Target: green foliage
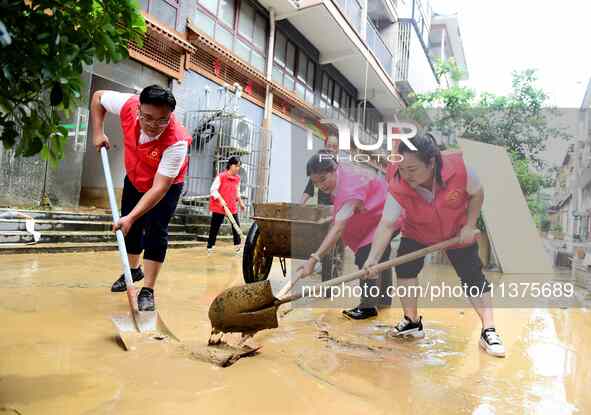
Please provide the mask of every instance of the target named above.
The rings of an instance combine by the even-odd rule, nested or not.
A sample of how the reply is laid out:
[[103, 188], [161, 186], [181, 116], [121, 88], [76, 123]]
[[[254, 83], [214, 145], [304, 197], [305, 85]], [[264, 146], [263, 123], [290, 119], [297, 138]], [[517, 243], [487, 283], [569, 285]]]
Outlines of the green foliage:
[[439, 88], [434, 91], [417, 95], [414, 103], [407, 112], [407, 116], [420, 122], [425, 120], [423, 113], [429, 113], [434, 120], [429, 128], [437, 130], [447, 135], [453, 134], [457, 136], [491, 144], [502, 145], [520, 158], [528, 160], [538, 168], [544, 165], [538, 154], [546, 148], [547, 139], [569, 138], [568, 134], [549, 125], [547, 116], [557, 113], [546, 105], [547, 97], [543, 90], [536, 86], [537, 78], [535, 70], [530, 69], [513, 73], [512, 92], [506, 96], [501, 96], [490, 93], [482, 93], [478, 96], [474, 91], [460, 84], [461, 71], [453, 61], [436, 63], [436, 71], [442, 80], [446, 75], [451, 81], [449, 86]]
[[523, 193], [526, 198], [530, 196], [535, 195], [543, 188], [546, 183], [545, 177], [531, 168], [529, 162], [521, 157], [517, 152], [511, 152], [510, 154], [513, 167]]
[[127, 57], [127, 45], [130, 40], [141, 44], [146, 25], [135, 0], [84, 0], [72, 1], [50, 0], [0, 0], [0, 16], [12, 39], [11, 45], [0, 46], [0, 138], [5, 148], [15, 147], [16, 155], [28, 157], [37, 154], [55, 164], [62, 158], [69, 133], [61, 124], [61, 119], [69, 117], [81, 97], [81, 76], [83, 64], [90, 65], [96, 58], [107, 63], [118, 61]]
[[[436, 71], [440, 79], [449, 79], [449, 85], [441, 87], [433, 91], [415, 96], [415, 101], [403, 116], [415, 120], [429, 129], [436, 130], [448, 136], [453, 135], [495, 145], [501, 145], [509, 151], [515, 172], [531, 213], [538, 227], [546, 224], [548, 205], [539, 197], [541, 189], [554, 186], [556, 168], [549, 168], [544, 176], [538, 171], [546, 165], [539, 157], [549, 139], [569, 139], [569, 135], [560, 130], [549, 125], [548, 116], [557, 113], [546, 105], [547, 96], [542, 89], [536, 86], [537, 79], [535, 71], [530, 69], [513, 73], [512, 90], [506, 97], [484, 92], [478, 95], [472, 90], [459, 84], [463, 73], [453, 60], [436, 63]], [[479, 218], [479, 228], [484, 230], [484, 223]]]

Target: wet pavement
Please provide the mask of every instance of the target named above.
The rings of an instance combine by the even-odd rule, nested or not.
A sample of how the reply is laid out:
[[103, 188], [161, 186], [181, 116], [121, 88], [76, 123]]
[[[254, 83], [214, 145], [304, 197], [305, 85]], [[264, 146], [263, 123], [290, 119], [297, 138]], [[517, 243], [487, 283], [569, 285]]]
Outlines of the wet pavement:
[[[591, 342], [591, 314], [588, 308], [554, 309], [496, 309], [496, 323], [507, 347], [507, 357], [499, 360], [484, 353], [477, 347], [481, 323], [469, 308], [423, 308], [426, 337], [418, 341], [395, 341], [384, 337], [385, 330], [402, 316], [396, 304], [377, 318], [360, 323], [341, 318], [340, 308], [294, 308], [280, 320], [279, 328], [258, 333], [254, 339], [263, 346], [258, 356], [243, 358], [229, 368], [221, 368], [192, 358], [190, 349], [207, 341], [210, 329], [207, 313], [210, 302], [223, 289], [241, 282], [241, 258], [235, 257], [230, 247], [219, 247], [215, 256], [207, 257], [203, 248], [170, 251], [155, 294], [161, 316], [183, 343], [153, 342], [133, 352], [124, 352], [109, 317], [127, 310], [126, 294], [110, 294], [110, 285], [120, 272], [119, 260], [115, 252], [67, 254], [0, 256], [0, 414], [219, 414], [329, 414], [591, 414], [591, 360], [588, 355]], [[451, 271], [441, 266], [435, 271], [445, 274]], [[275, 264], [272, 278], [280, 278]]]

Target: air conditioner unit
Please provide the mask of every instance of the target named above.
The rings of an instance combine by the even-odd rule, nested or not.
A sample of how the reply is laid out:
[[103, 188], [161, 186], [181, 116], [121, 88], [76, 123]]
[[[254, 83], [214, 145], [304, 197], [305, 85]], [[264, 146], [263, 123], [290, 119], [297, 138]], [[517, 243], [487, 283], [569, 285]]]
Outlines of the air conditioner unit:
[[220, 142], [220, 146], [232, 149], [236, 149], [236, 155], [247, 153], [254, 142], [255, 127], [251, 121], [244, 118], [230, 118], [223, 124], [223, 130]]
[[254, 124], [250, 120], [244, 119], [235, 119], [232, 127], [233, 131], [233, 135], [237, 142], [239, 147], [243, 149], [250, 149], [254, 142], [254, 132], [255, 134]]

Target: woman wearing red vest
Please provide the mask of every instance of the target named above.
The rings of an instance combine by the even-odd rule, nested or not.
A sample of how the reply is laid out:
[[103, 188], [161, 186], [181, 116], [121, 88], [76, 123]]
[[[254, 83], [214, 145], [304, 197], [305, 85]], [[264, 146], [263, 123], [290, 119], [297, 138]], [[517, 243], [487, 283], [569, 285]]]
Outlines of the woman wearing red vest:
[[[176, 208], [182, 189], [188, 163], [187, 152], [191, 137], [176, 119], [173, 113], [177, 102], [171, 92], [157, 85], [145, 87], [139, 96], [111, 91], [98, 91], [94, 93], [91, 104], [91, 110], [93, 126], [93, 140], [97, 150], [104, 146], [110, 149], [110, 141], [103, 131], [106, 112], [119, 116], [123, 133], [124, 157], [126, 176], [124, 182], [121, 205], [121, 217], [118, 223], [113, 225], [113, 230], [121, 229], [124, 234], [133, 281], [138, 281], [144, 279], [144, 273], [140, 266], [140, 255], [143, 251], [145, 277], [144, 286], [138, 294], [138, 307], [140, 311], [155, 311], [154, 292], [155, 283], [166, 254], [168, 241], [168, 226]], [[119, 279], [112, 285], [111, 292], [122, 292], [126, 290], [126, 285], [122, 274]]]
[[[239, 226], [238, 209], [238, 203], [243, 211], [245, 206], [240, 197], [240, 178], [239, 174], [240, 168], [240, 160], [236, 157], [230, 157], [226, 166], [226, 170], [218, 175], [211, 186], [210, 193], [210, 210], [212, 214], [207, 248], [209, 256], [214, 252], [217, 236], [221, 225], [226, 215], [223, 205], [226, 205]], [[233, 238], [236, 255], [240, 255], [240, 247], [241, 241], [240, 236], [236, 230], [232, 227]]]
[[[388, 242], [396, 220], [403, 214], [401, 243], [397, 255], [403, 255], [460, 235], [462, 243], [447, 250], [447, 256], [461, 280], [462, 285], [482, 323], [480, 346], [491, 355], [504, 357], [505, 351], [502, 341], [495, 329], [489, 283], [482, 271], [482, 265], [478, 253], [478, 246], [474, 238], [476, 224], [484, 199], [484, 192], [474, 171], [466, 167], [461, 153], [442, 154], [431, 135], [413, 137], [412, 142], [418, 150], [413, 151], [402, 141], [397, 152], [404, 156], [404, 160], [390, 169], [388, 173], [389, 194], [380, 223], [373, 239], [372, 248], [365, 265], [366, 269], [377, 263]], [[393, 337], [424, 337], [422, 317], [418, 316], [416, 290], [406, 290], [407, 295], [400, 298], [405, 316], [389, 333]], [[417, 285], [417, 277], [424, 264], [423, 258], [396, 267], [398, 286], [408, 288]]]

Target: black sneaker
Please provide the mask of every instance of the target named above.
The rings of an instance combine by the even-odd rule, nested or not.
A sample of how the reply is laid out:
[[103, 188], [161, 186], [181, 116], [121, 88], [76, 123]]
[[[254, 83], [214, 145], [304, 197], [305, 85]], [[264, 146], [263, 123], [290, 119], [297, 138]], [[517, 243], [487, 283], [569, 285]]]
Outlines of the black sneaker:
[[140, 291], [137, 298], [138, 304], [138, 311], [155, 311], [154, 292], [152, 288], [143, 287]]
[[[124, 274], [121, 274], [120, 278], [114, 282], [111, 288], [111, 292], [123, 292], [127, 289], [125, 281]], [[134, 283], [141, 280], [145, 277], [140, 265], [137, 269], [131, 269], [132, 279]]]
[[500, 337], [496, 332], [495, 328], [488, 328], [481, 331], [480, 343], [480, 347], [484, 349], [488, 354], [498, 357], [505, 357], [505, 348], [502, 341]]
[[364, 308], [356, 307], [349, 310], [343, 310], [342, 312], [344, 316], [350, 319], [357, 320], [361, 320], [377, 316], [378, 314], [376, 307]]
[[420, 316], [418, 321], [414, 322], [406, 316], [398, 323], [398, 324], [388, 331], [388, 335], [395, 338], [402, 337], [424, 338], [424, 332], [422, 322], [422, 316]]

